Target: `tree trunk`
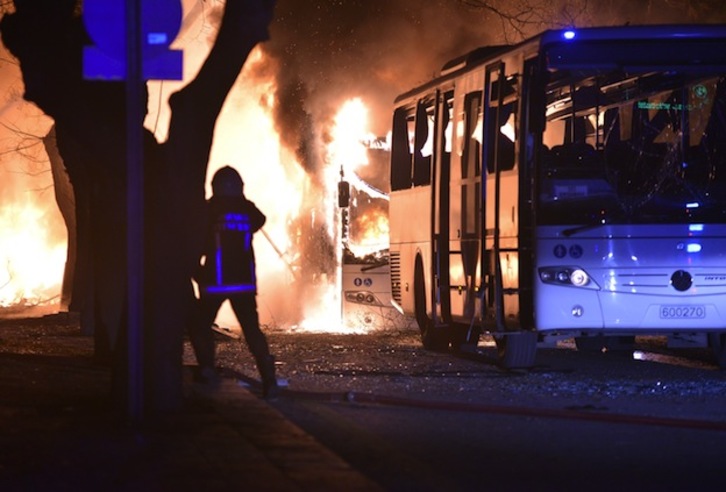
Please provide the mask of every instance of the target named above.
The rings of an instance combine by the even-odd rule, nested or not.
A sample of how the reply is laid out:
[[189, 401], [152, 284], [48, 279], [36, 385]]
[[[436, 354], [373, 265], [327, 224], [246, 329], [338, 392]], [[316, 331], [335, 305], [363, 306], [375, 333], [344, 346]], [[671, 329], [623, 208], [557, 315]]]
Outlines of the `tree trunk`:
[[67, 229], [67, 253], [61, 290], [60, 303], [60, 311], [71, 311], [72, 293], [74, 282], [74, 275], [76, 268], [77, 249], [76, 240], [76, 213], [75, 199], [72, 185], [56, 143], [55, 128], [53, 127], [42, 140], [44, 147], [49, 158], [54, 187], [55, 199]]

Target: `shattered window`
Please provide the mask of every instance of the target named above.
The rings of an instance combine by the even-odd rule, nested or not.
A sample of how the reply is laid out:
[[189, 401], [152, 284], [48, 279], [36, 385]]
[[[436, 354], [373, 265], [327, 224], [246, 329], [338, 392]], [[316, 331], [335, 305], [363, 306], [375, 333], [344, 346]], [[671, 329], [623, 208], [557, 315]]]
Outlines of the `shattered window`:
[[540, 218], [543, 223], [585, 223], [603, 221], [610, 223], [648, 223], [721, 222], [726, 220], [726, 80], [722, 77], [690, 77], [673, 73], [652, 73], [636, 77], [623, 74], [607, 74], [580, 80], [558, 81], [557, 87], [552, 87], [548, 96], [547, 123], [543, 138], [545, 150], [540, 162]]

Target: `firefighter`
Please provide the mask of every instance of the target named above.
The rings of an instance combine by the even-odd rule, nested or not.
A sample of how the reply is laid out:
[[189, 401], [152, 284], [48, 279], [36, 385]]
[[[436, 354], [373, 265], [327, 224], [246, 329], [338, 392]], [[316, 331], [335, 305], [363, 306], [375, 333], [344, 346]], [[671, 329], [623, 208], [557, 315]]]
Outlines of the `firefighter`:
[[218, 377], [215, 367], [215, 349], [213, 324], [221, 304], [228, 298], [241, 327], [247, 345], [254, 358], [262, 379], [263, 397], [268, 398], [276, 396], [278, 389], [275, 373], [274, 358], [270, 353], [266, 337], [260, 328], [256, 300], [255, 258], [252, 243], [252, 235], [265, 224], [266, 216], [244, 194], [244, 184], [238, 172], [230, 166], [224, 166], [216, 172], [212, 180], [213, 196], [207, 201], [208, 221], [204, 252], [196, 278], [200, 294], [197, 317], [190, 331], [190, 337], [199, 367], [198, 380], [205, 383], [218, 383]]

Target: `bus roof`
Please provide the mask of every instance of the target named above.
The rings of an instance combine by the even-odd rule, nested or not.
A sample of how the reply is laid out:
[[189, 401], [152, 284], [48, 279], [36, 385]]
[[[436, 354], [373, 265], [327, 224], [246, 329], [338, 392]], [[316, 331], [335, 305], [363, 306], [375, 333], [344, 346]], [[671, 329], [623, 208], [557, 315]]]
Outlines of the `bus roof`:
[[718, 24], [697, 24], [679, 25], [674, 24], [670, 25], [659, 25], [617, 26], [562, 29], [556, 30], [548, 30], [535, 37], [540, 37], [542, 46], [552, 43], [565, 41], [574, 42], [581, 40], [630, 40], [703, 39], [726, 39], [726, 25]]
[[395, 100], [395, 104], [456, 77], [486, 63], [507, 52], [513, 52], [525, 46], [534, 44], [539, 46], [540, 51], [555, 44], [574, 44], [585, 41], [646, 41], [690, 39], [694, 40], [719, 39], [726, 43], [726, 24], [669, 24], [667, 25], [652, 25], [593, 27], [548, 30], [516, 44], [483, 46], [450, 60], [444, 64], [438, 77], [400, 95]]

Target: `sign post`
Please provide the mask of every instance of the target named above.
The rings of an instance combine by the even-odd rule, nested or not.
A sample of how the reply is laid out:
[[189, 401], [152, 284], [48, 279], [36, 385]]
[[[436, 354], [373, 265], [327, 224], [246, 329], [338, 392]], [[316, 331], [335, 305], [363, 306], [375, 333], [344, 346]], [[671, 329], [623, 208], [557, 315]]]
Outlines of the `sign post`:
[[127, 47], [126, 82], [127, 180], [127, 246], [128, 344], [128, 415], [132, 421], [139, 422], [143, 419], [144, 399], [144, 328], [144, 272], [143, 235], [144, 223], [143, 134], [142, 123], [143, 119], [142, 96], [141, 55], [139, 30], [141, 0], [126, 0], [126, 41]]
[[181, 22], [181, 6], [179, 0], [85, 0], [84, 5], [84, 23], [89, 34], [96, 44], [84, 49], [84, 78], [113, 81], [125, 80], [126, 91], [127, 205], [127, 302], [128, 318], [127, 335], [128, 365], [127, 412], [132, 421], [139, 422], [143, 419], [144, 407], [144, 236], [144, 176], [143, 153], [144, 83], [150, 79], [182, 79], [182, 53], [167, 49], [178, 33]]

